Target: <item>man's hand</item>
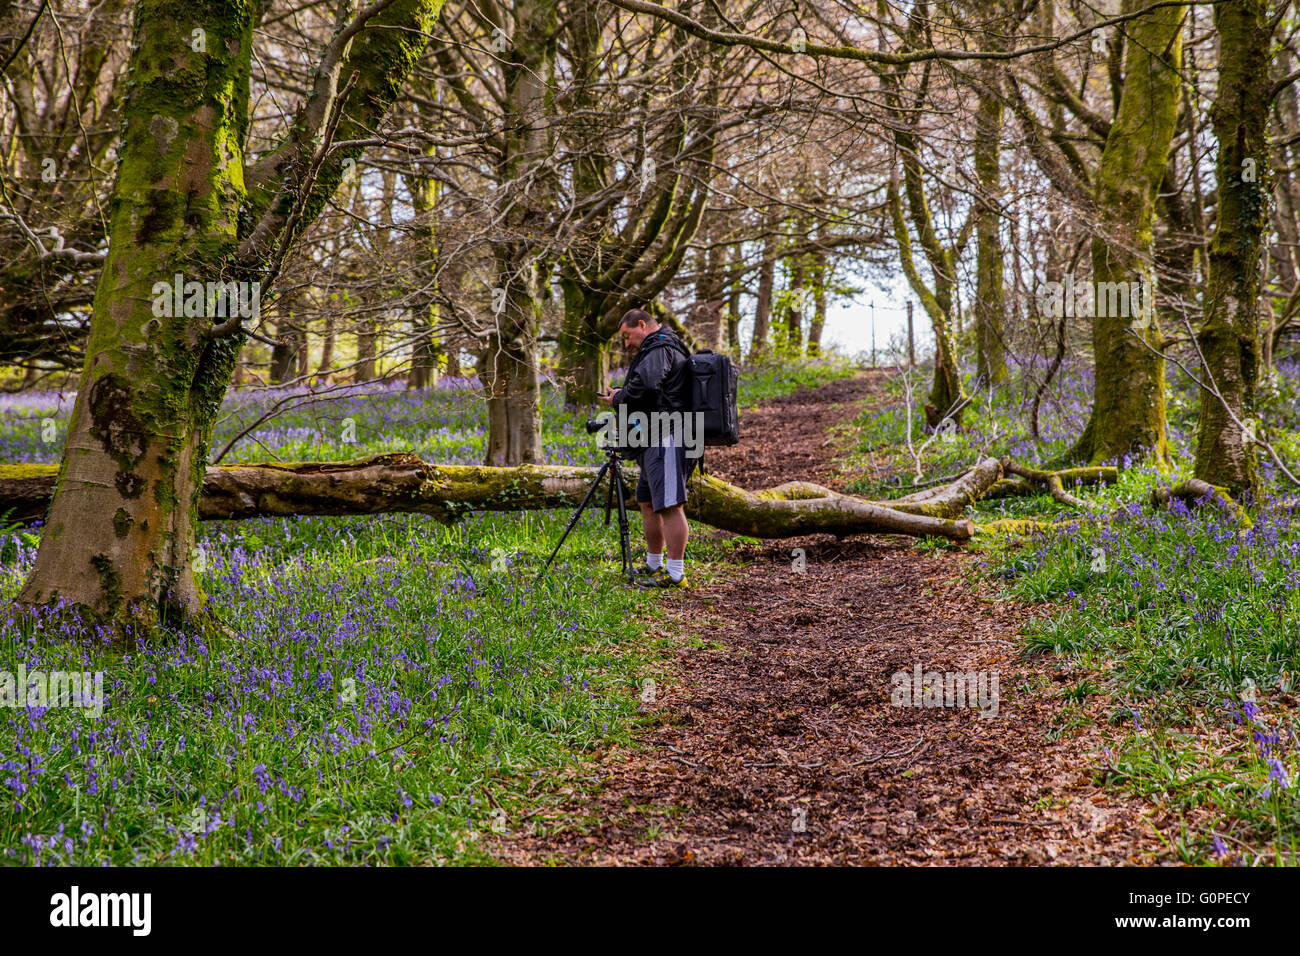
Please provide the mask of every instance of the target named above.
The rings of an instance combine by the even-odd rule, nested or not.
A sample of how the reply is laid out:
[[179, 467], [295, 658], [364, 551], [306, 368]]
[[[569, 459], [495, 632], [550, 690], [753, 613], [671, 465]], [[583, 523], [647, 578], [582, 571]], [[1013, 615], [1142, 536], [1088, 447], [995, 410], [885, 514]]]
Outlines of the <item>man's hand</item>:
[[605, 404], [611, 404], [616, 393], [615, 390], [611, 388], [607, 392], [598, 394], [596, 395], [597, 400]]

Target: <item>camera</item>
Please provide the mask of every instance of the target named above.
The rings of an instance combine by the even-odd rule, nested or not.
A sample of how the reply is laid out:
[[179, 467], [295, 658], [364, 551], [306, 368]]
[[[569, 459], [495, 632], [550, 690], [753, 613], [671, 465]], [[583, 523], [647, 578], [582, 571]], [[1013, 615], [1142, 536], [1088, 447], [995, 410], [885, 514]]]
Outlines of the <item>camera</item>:
[[[617, 426], [618, 420], [614, 414], [608, 413], [597, 418], [589, 419], [584, 424], [585, 431], [590, 435], [594, 435], [604, 431], [599, 441], [601, 448], [607, 452], [615, 454], [624, 461], [635, 461], [641, 449], [622, 446], [616, 443], [620, 437]], [[611, 423], [615, 424], [616, 428], [607, 430]]]

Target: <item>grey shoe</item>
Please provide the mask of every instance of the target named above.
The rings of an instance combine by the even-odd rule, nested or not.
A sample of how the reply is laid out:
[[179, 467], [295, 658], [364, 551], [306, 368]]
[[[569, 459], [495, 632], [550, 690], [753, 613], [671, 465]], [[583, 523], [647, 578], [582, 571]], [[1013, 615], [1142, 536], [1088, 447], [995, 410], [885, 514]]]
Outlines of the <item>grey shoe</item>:
[[649, 575], [635, 578], [634, 584], [639, 587], [648, 589], [653, 588], [687, 588], [688, 584], [685, 575], [678, 579], [673, 579], [665, 567], [654, 571]]

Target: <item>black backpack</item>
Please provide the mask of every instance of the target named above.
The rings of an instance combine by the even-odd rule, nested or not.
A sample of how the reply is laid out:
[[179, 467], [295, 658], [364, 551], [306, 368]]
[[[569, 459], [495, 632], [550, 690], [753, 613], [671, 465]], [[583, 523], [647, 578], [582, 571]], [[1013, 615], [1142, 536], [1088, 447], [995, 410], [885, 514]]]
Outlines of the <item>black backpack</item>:
[[705, 447], [732, 446], [739, 442], [738, 401], [738, 372], [728, 356], [705, 349], [691, 354], [681, 345], [681, 352], [687, 360], [675, 365], [661, 386], [663, 393], [686, 396], [685, 411], [703, 413], [704, 441]]

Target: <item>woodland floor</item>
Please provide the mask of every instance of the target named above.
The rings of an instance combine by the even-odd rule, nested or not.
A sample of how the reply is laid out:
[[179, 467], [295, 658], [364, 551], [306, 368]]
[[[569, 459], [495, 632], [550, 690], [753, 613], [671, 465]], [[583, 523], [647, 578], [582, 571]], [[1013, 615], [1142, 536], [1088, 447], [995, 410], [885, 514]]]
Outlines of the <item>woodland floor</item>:
[[[488, 849], [504, 862], [654, 865], [915, 864], [1015, 865], [1152, 863], [1164, 854], [1157, 831], [1177, 827], [1150, 804], [1098, 786], [1101, 704], [1081, 730], [1063, 727], [1062, 666], [1050, 659], [1019, 658], [1018, 628], [1035, 609], [994, 599], [990, 586], [971, 583], [963, 565], [981, 556], [947, 550], [924, 554], [904, 538], [817, 536], [738, 549], [738, 563], [664, 602], [676, 659], [667, 662], [634, 747], [605, 750], [548, 785], [537, 810], [491, 840]], [[751, 490], [801, 478], [837, 487], [827, 430], [876, 400], [882, 373], [869, 373], [775, 400], [743, 415], [743, 444], [709, 452], [708, 468]], [[1000, 674], [1000, 716], [983, 720], [975, 709], [909, 708], [891, 706], [891, 675], [920, 663], [926, 671], [988, 671]], [[806, 550], [806, 573], [792, 571], [791, 550]], [[795, 832], [796, 809], [804, 810], [804, 831]]]

